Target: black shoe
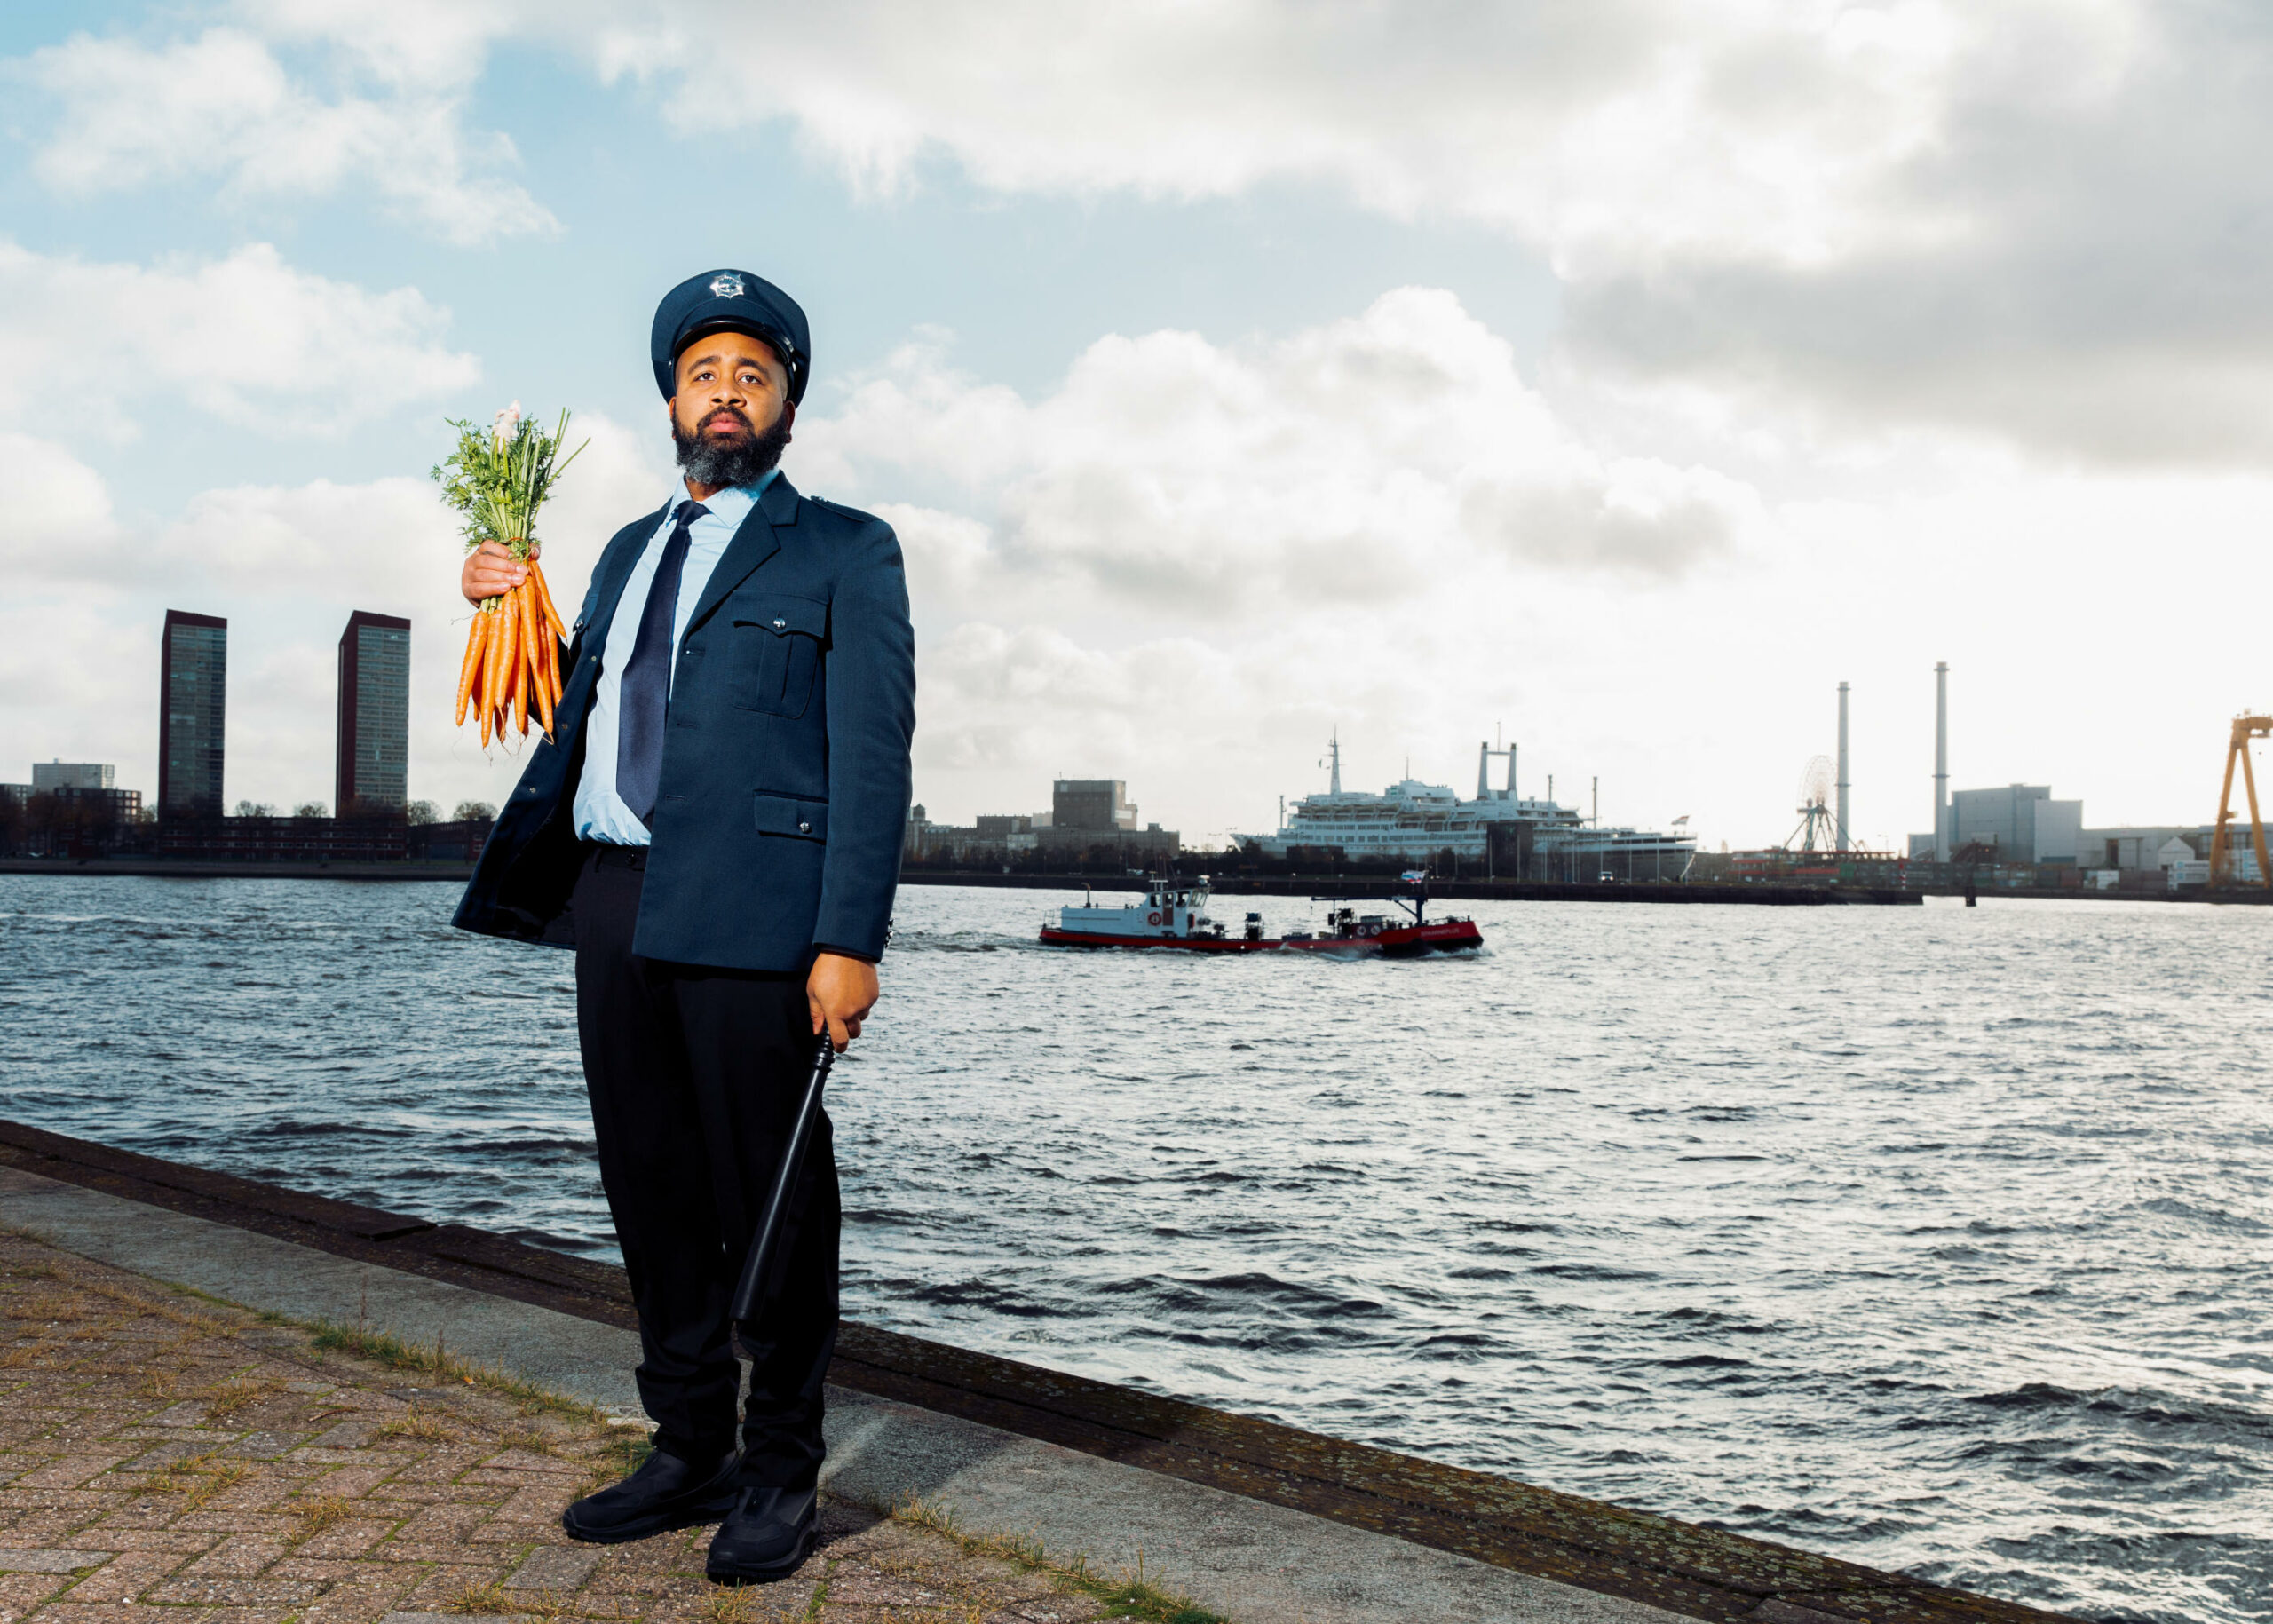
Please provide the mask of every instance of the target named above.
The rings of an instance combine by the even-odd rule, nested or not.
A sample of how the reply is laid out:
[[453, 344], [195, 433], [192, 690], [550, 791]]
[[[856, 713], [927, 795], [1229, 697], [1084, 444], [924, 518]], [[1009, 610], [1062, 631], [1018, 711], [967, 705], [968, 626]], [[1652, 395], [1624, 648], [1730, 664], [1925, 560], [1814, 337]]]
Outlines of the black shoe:
[[717, 1521], [736, 1506], [737, 1492], [733, 1481], [739, 1458], [732, 1450], [708, 1466], [698, 1466], [658, 1449], [629, 1477], [572, 1503], [562, 1514], [562, 1526], [572, 1538], [586, 1542], [615, 1543], [637, 1540], [670, 1530]]
[[744, 1490], [709, 1544], [706, 1572], [712, 1582], [731, 1585], [772, 1582], [790, 1577], [812, 1552], [818, 1531], [817, 1493], [812, 1489], [748, 1488]]

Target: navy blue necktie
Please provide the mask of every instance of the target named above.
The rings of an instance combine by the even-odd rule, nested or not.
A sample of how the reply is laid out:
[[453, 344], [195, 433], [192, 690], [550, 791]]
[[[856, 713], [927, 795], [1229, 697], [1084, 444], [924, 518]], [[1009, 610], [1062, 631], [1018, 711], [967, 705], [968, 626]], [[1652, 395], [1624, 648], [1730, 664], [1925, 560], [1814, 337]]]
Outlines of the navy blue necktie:
[[689, 499], [676, 509], [676, 523], [663, 550], [645, 604], [634, 647], [620, 677], [615, 788], [619, 797], [644, 825], [651, 825], [658, 796], [672, 661], [672, 637], [677, 601], [693, 523], [709, 510]]

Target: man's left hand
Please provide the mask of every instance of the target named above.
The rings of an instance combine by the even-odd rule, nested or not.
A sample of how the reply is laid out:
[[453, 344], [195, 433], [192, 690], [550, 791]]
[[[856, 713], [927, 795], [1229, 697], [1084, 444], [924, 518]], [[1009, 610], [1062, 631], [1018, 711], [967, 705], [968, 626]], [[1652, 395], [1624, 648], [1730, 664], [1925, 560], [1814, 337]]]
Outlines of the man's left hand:
[[823, 951], [817, 955], [806, 985], [814, 1035], [827, 1030], [836, 1050], [841, 1053], [860, 1032], [864, 1021], [881, 994], [875, 964], [844, 955]]

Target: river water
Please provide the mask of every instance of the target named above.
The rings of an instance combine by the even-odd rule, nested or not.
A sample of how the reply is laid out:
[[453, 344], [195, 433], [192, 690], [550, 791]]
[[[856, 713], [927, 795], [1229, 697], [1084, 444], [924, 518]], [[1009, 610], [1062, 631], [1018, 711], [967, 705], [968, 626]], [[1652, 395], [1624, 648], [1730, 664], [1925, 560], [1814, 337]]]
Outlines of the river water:
[[[831, 1082], [846, 1187], [846, 1311], [887, 1326], [1815, 1549], [2101, 1620], [2273, 1620], [2273, 911], [2111, 902], [1825, 909], [1480, 903], [1485, 955], [1422, 963], [1061, 953], [1031, 942], [1051, 893], [907, 888], [876, 1020]], [[611, 1256], [575, 1054], [568, 955], [453, 932], [450, 886], [0, 876], [0, 1113], [122, 1146]], [[1299, 923], [1303, 903], [1264, 900], [1274, 929]]]

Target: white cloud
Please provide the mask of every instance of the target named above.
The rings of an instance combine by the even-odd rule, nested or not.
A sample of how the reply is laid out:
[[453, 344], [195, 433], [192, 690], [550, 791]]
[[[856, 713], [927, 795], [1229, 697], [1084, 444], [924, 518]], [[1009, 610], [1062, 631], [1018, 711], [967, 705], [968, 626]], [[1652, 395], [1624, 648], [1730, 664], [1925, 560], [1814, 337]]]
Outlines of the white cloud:
[[[286, 434], [335, 432], [384, 416], [408, 403], [463, 389], [479, 378], [479, 362], [442, 342], [448, 315], [410, 287], [379, 293], [295, 269], [267, 244], [252, 244], [215, 261], [168, 261], [148, 266], [47, 256], [0, 239], [0, 421], [37, 411], [41, 423], [114, 440], [135, 432], [143, 409], [176, 410], [182, 403], [235, 424]], [[53, 387], [56, 378], [79, 375], [98, 353], [109, 376], [134, 380], [134, 387], [96, 394]]]
[[[2273, 145], [2273, 25], [2248, 8], [2150, 7], [2142, 0], [1756, 0], [1703, 9], [1665, 1], [1320, 10], [1277, 0], [1071, 8], [1029, 0], [854, 0], [825, 8], [719, 0], [487, 0], [342, 9], [313, 0], [239, 0], [231, 23], [158, 45], [83, 35], [26, 60], [64, 111], [38, 162], [53, 182], [83, 188], [210, 172], [241, 195], [309, 194], [357, 186], [459, 242], [553, 226], [516, 183], [507, 137], [467, 134], [464, 114], [494, 47], [510, 38], [582, 59], [605, 80], [650, 83], [660, 115], [686, 137], [782, 122], [859, 189], [887, 194], [917, 186], [943, 162], [1001, 193], [1220, 199], [1286, 183], [1330, 188], [1388, 218], [1481, 221], [1547, 258], [1563, 281], [1566, 354], [1579, 370], [1641, 389], [1699, 383], [1743, 410], [1824, 438], [1867, 440], [1891, 424], [1928, 424], [2093, 461], [2245, 463], [2273, 446], [2273, 321], [2261, 291], [2273, 252], [2273, 179], [2235, 156]], [[319, 94], [309, 56], [349, 87]]]
[[98, 474], [61, 445], [22, 433], [0, 430], [0, 548], [11, 578], [18, 581], [108, 567], [121, 534], [107, 491]]
[[1026, 3], [759, 7], [718, 0], [635, 8], [593, 0], [527, 22], [610, 75], [656, 81], [662, 114], [685, 133], [784, 118], [857, 186], [884, 193], [913, 187], [941, 160], [1001, 192], [1225, 198], [1286, 181], [1332, 186], [1384, 216], [1478, 220], [1545, 255], [1565, 286], [1564, 334], [1578, 365], [1644, 386], [1693, 380], [1750, 416], [1783, 417], [1818, 436], [1870, 438], [1892, 424], [1926, 424], [2093, 461], [2249, 463], [2273, 448], [2273, 308], [2261, 296], [2273, 247], [2273, 178], [2245, 155], [2273, 147], [2273, 27], [2261, 8], [2147, 6], [2142, 0], [1782, 0], [1703, 7], [1652, 0], [1459, 7], [1303, 7], [1284, 0], [1075, 8]]
[[[1856, 683], [1858, 826], [1886, 843], [1925, 821], [1934, 660], [1957, 666], [1960, 781], [2049, 780], [2106, 820], [2200, 815], [2220, 715], [2251, 700], [2255, 638], [2238, 594], [2273, 512], [2273, 487], [2261, 478], [2050, 471], [1971, 443], [1901, 435], [1844, 464], [1801, 442], [1782, 446], [1781, 490], [1766, 492], [1707, 463], [1635, 455], [1630, 446], [1677, 440], [1660, 420], [1591, 407], [1582, 430], [1517, 376], [1506, 346], [1441, 292], [1403, 289], [1356, 315], [1272, 340], [1226, 347], [1173, 331], [1098, 340], [1054, 388], [1032, 399], [955, 371], [943, 335], [927, 335], [849, 391], [840, 415], [803, 422], [789, 466], [804, 487], [874, 507], [898, 527], [908, 555], [919, 646], [918, 796], [936, 816], [1036, 810], [1052, 772], [1128, 778], [1145, 812], [1194, 838], [1267, 825], [1278, 796], [1317, 787], [1319, 745], [1338, 726], [1357, 785], [1401, 774], [1469, 784], [1477, 739], [1502, 725], [1523, 745], [1525, 783], [1583, 805], [1598, 774], [1607, 818], [1663, 821], [1692, 812], [1708, 839], [1754, 844], [1784, 835], [1794, 774], [1829, 743], [1835, 683]], [[1764, 464], [1777, 454], [1709, 421], [1686, 438]]]
[[[0, 574], [19, 588], [0, 608], [0, 741], [23, 760], [59, 755], [117, 762], [122, 786], [155, 792], [157, 630], [169, 606], [219, 614], [231, 620], [226, 796], [283, 804], [331, 798], [336, 644], [350, 608], [401, 614], [412, 619], [411, 793], [448, 807], [462, 799], [503, 800], [518, 771], [518, 751], [479, 744], [451, 722], [454, 686], [470, 612], [455, 590], [463, 543], [425, 478], [222, 487], [198, 494], [174, 517], [133, 530], [117, 521], [103, 483], [59, 447], [17, 434], [0, 437]], [[574, 434], [591, 439], [541, 520], [548, 574], [570, 616], [603, 543], [625, 520], [656, 505], [668, 476], [653, 440], [596, 415], [578, 417]]]
[[[348, 46], [340, 55], [379, 80], [379, 94], [321, 98], [296, 79], [264, 39], [239, 28], [217, 28], [153, 48], [129, 38], [81, 36], [35, 52], [21, 64], [20, 75], [58, 105], [53, 127], [34, 162], [35, 172], [54, 191], [75, 194], [124, 190], [194, 175], [220, 177], [226, 195], [237, 200], [321, 196], [351, 183], [364, 186], [396, 213], [460, 245], [559, 229], [554, 217], [506, 175], [519, 165], [510, 137], [469, 133], [463, 124], [464, 95], [481, 53], [400, 50], [401, 32], [377, 39], [332, 7]], [[297, 20], [287, 14], [271, 20], [287, 28]], [[444, 30], [437, 37], [453, 43], [460, 31]]]
[[1076, 581], [1113, 598], [1220, 619], [1263, 605], [1354, 604], [1396, 597], [1410, 579], [1518, 562], [1668, 580], [1737, 550], [1760, 504], [1748, 487], [1710, 471], [1602, 455], [1574, 436], [1518, 376], [1511, 349], [1439, 289], [1389, 292], [1361, 314], [1266, 343], [1224, 348], [1188, 332], [1098, 339], [1049, 395], [1032, 403], [954, 373], [938, 338], [903, 350], [880, 376], [858, 383], [839, 416], [800, 426], [799, 447], [814, 475], [890, 491], [910, 479], [956, 488], [985, 515], [987, 529], [912, 511], [917, 569], [974, 605]]

